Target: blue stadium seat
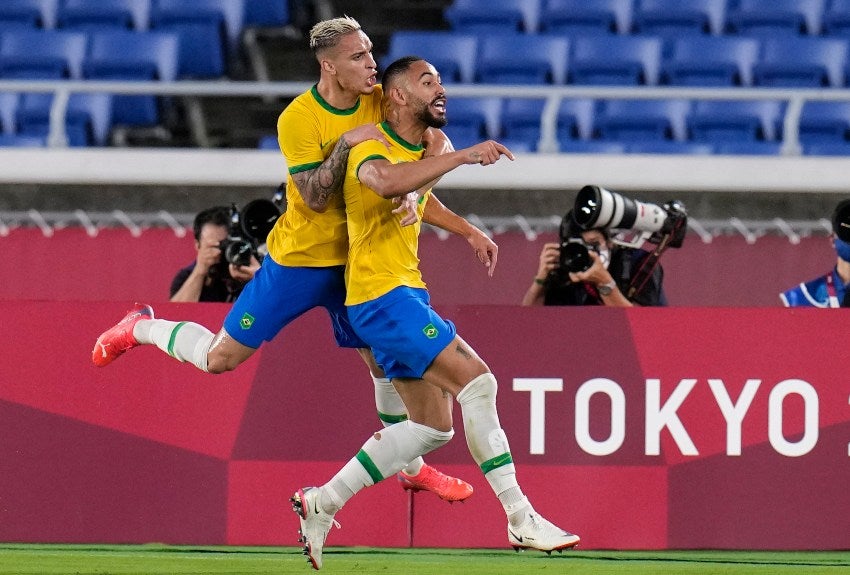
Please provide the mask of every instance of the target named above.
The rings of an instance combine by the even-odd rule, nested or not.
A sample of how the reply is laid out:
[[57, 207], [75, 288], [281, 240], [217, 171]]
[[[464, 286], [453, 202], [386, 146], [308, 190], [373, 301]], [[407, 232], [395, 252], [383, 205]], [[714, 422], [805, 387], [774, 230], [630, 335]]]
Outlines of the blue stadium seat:
[[843, 86], [848, 56], [848, 39], [831, 37], [771, 37], [763, 39], [760, 59], [753, 67], [754, 85], [772, 87], [807, 87], [814, 88]]
[[625, 144], [621, 142], [611, 141], [602, 141], [594, 140], [590, 141], [580, 140], [570, 140], [559, 142], [559, 152], [569, 154], [621, 154], [625, 153]]
[[728, 12], [727, 19], [727, 31], [738, 34], [776, 34], [774, 33], [801, 35], [805, 34], [814, 35], [820, 34], [821, 24], [827, 0], [739, 0], [738, 7]]
[[637, 4], [634, 11], [633, 20], [633, 29], [634, 33], [664, 35], [705, 34], [720, 35], [723, 31], [725, 26], [726, 10], [726, 0], [636, 0]]
[[676, 154], [707, 155], [715, 153], [715, 148], [713, 144], [708, 143], [671, 141], [647, 141], [629, 142], [625, 144], [625, 152], [631, 154]]
[[[85, 77], [91, 79], [112, 80], [173, 81], [177, 78], [178, 62], [178, 39], [172, 34], [152, 32], [112, 31], [97, 31], [91, 33], [89, 53], [83, 67]], [[114, 97], [113, 108], [113, 120], [116, 124], [139, 125], [153, 125], [159, 123], [159, 104], [156, 96], [140, 95], [122, 95]]]
[[0, 22], [10, 22], [24, 24], [30, 27], [35, 27], [47, 29], [54, 28], [56, 23], [56, 13], [58, 4], [58, 0], [3, 0], [0, 4]]
[[400, 31], [394, 33], [390, 38], [388, 54], [383, 63], [384, 67], [398, 58], [411, 55], [420, 56], [432, 64], [440, 74], [443, 82], [448, 84], [454, 82], [471, 83], [475, 82], [478, 50], [478, 36], [447, 31]]
[[42, 147], [46, 146], [46, 141], [44, 137], [26, 135], [16, 134], [0, 134], [0, 147]]
[[7, 134], [11, 134], [15, 132], [15, 117], [17, 108], [19, 101], [19, 95], [16, 93], [0, 92], [0, 133]]
[[831, 0], [828, 8], [825, 12], [822, 19], [822, 33], [825, 35], [850, 36], [850, 0]]
[[781, 128], [785, 110], [785, 103], [778, 101], [698, 101], [694, 103], [692, 112], [686, 120], [691, 139], [697, 142], [712, 142], [716, 143], [739, 142], [774, 141], [781, 139]]
[[633, 0], [596, 0], [592, 3], [585, 0], [547, 0], [544, 5], [541, 16], [540, 23], [541, 30], [546, 33], [575, 35], [599, 33], [612, 33], [626, 34], [630, 33], [632, 25]]
[[87, 37], [84, 33], [54, 30], [23, 29], [19, 30], [9, 30], [0, 35], [0, 78], [58, 79], [65, 78], [78, 79], [82, 77], [82, 65], [87, 45]]
[[258, 142], [257, 148], [261, 150], [271, 150], [280, 151], [279, 142], [277, 136], [273, 134], [269, 134], [261, 137]]
[[827, 143], [821, 142], [819, 143], [813, 143], [803, 144], [803, 154], [809, 156], [850, 156], [850, 142], [841, 142]]
[[799, 139], [804, 145], [808, 143], [828, 143], [845, 142], [850, 140], [850, 102], [816, 101], [806, 101], [803, 106], [799, 122]]
[[541, 0], [501, 0], [494, 2], [487, 0], [455, 0], [452, 5], [444, 10], [444, 17], [455, 31], [466, 33], [474, 32], [479, 33], [503, 33], [514, 32], [537, 33], [541, 9]]
[[564, 84], [566, 80], [569, 50], [569, 42], [566, 38], [542, 35], [520, 34], [505, 34], [485, 37], [480, 41], [478, 56], [478, 80], [483, 83], [506, 84]]
[[503, 144], [507, 141], [513, 142], [513, 148], [521, 148], [517, 143], [525, 144], [523, 151], [537, 152], [539, 142], [541, 138], [541, 119], [546, 100], [542, 98], [508, 98], [504, 100], [501, 115], [501, 133], [500, 140]]
[[244, 25], [256, 27], [278, 27], [285, 26], [290, 23], [290, 19], [289, 2], [280, 0], [248, 0], [245, 3]]
[[[66, 112], [65, 129], [69, 145], [76, 147], [106, 145], [112, 122], [112, 96], [108, 94], [75, 93], [70, 96]], [[50, 125], [50, 109], [53, 99], [53, 94], [27, 94], [23, 96], [16, 115], [18, 134], [44, 138], [48, 137]]]
[[781, 152], [782, 142], [776, 141], [723, 141], [715, 144], [715, 153], [719, 155], [779, 155]]
[[57, 27], [67, 29], [81, 29], [85, 30], [103, 28], [111, 28], [126, 29], [142, 31], [148, 29], [151, 6], [151, 0], [64, 0], [59, 7], [57, 17]]
[[572, 43], [573, 52], [569, 70], [572, 83], [584, 85], [654, 85], [658, 83], [661, 58], [662, 40], [657, 37], [648, 37], [609, 35], [594, 35], [575, 38]]
[[228, 59], [237, 50], [245, 16], [244, 0], [156, 0], [151, 13], [151, 30], [173, 33], [179, 37], [180, 77], [211, 78], [225, 76]]
[[461, 149], [475, 144], [487, 139], [497, 139], [500, 135], [502, 102], [500, 98], [466, 97], [451, 97], [448, 103], [446, 115], [448, 120], [447, 124], [443, 129], [454, 145], [455, 149]]
[[596, 103], [593, 99], [581, 98], [568, 98], [562, 100], [558, 107], [556, 130], [556, 137], [561, 144], [577, 140], [589, 140], [593, 137], [596, 108]]
[[673, 43], [670, 58], [662, 62], [661, 83], [679, 86], [751, 86], [753, 82], [752, 69], [759, 57], [760, 43], [756, 38], [745, 38], [726, 35], [724, 36], [694, 36], [677, 38]]
[[595, 120], [595, 134], [598, 139], [620, 141], [624, 142], [673, 140], [684, 141], [687, 136], [686, 121], [692, 105], [688, 100], [674, 99], [656, 100], [611, 100], [601, 102]]

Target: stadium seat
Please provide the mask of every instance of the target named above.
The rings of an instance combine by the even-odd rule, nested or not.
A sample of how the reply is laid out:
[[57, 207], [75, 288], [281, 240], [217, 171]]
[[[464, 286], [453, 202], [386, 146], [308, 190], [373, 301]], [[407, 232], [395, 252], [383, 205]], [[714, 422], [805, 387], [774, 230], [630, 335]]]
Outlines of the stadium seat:
[[678, 99], [666, 99], [662, 100], [611, 100], [601, 102], [595, 120], [595, 134], [598, 139], [624, 142], [669, 140], [684, 141], [687, 135], [686, 122], [691, 106], [690, 101]]
[[643, 34], [658, 35], [707, 34], [718, 35], [723, 32], [725, 24], [726, 0], [637, 0], [633, 16], [633, 32]]
[[673, 43], [670, 58], [662, 62], [661, 83], [678, 86], [751, 86], [753, 82], [752, 69], [759, 56], [760, 44], [757, 39], [726, 36], [687, 36], [676, 39]]
[[782, 142], [776, 141], [723, 141], [715, 144], [715, 154], [722, 155], [779, 155], [781, 152]]
[[625, 152], [631, 154], [675, 154], [708, 155], [714, 153], [715, 149], [713, 144], [708, 143], [669, 141], [649, 141], [629, 142], [625, 144]]
[[816, 101], [806, 101], [803, 106], [799, 122], [799, 139], [804, 145], [808, 143], [843, 143], [850, 140], [850, 102]]
[[58, 0], [3, 0], [0, 3], [0, 22], [10, 22], [22, 24], [32, 27], [36, 27], [46, 29], [54, 28], [56, 23], [56, 13], [58, 4]]
[[475, 82], [478, 48], [478, 39], [476, 35], [458, 33], [447, 31], [400, 31], [394, 33], [390, 38], [388, 54], [382, 63], [384, 67], [398, 58], [410, 55], [420, 56], [435, 66], [444, 83], [460, 82], [471, 83]]
[[753, 82], [755, 86], [778, 87], [807, 87], [811, 88], [832, 87], [836, 88], [844, 86], [845, 68], [848, 58], [848, 43], [850, 39], [830, 37], [770, 37], [763, 40], [759, 60], [753, 67]]
[[820, 34], [821, 24], [827, 0], [739, 0], [737, 8], [730, 10], [727, 16], [727, 31], [737, 34], [769, 34], [816, 35]]
[[453, 97], [448, 101], [446, 114], [448, 122], [443, 129], [454, 145], [455, 149], [461, 149], [475, 144], [487, 139], [497, 139], [500, 135], [501, 110], [502, 102], [500, 98], [462, 97]]
[[825, 12], [822, 19], [822, 34], [827, 35], [846, 36], [850, 35], [850, 0], [831, 0], [828, 8]]
[[501, 131], [500, 140], [503, 144], [507, 141], [514, 142], [513, 147], [519, 149], [518, 142], [525, 143], [525, 151], [537, 152], [539, 142], [541, 138], [541, 119], [546, 100], [542, 98], [508, 98], [504, 100], [501, 115]]
[[140, 30], [147, 30], [149, 23], [151, 0], [64, 0], [57, 12], [57, 27], [65, 29], [90, 29], [109, 28]]
[[[107, 80], [173, 81], [177, 78], [178, 62], [178, 41], [175, 35], [153, 32], [109, 31], [98, 31], [91, 34], [89, 53], [83, 67], [85, 78]], [[119, 95], [114, 98], [113, 107], [113, 120], [116, 124], [139, 125], [153, 125], [159, 122], [159, 104], [156, 96], [142, 95]]]
[[616, 35], [594, 35], [575, 38], [572, 43], [573, 53], [569, 68], [571, 83], [583, 85], [654, 85], [658, 84], [662, 44], [662, 40], [656, 37], [621, 36]]
[[541, 35], [521, 34], [506, 34], [486, 37], [480, 41], [477, 66], [479, 82], [498, 84], [564, 84], [566, 80], [569, 49], [569, 41], [565, 38]]
[[456, 0], [444, 10], [444, 17], [454, 31], [466, 33], [505, 33], [514, 32], [537, 33], [542, 0], [501, 0], [494, 2], [487, 0]]
[[559, 142], [566, 143], [576, 140], [589, 140], [593, 137], [596, 103], [593, 99], [569, 98], [561, 101], [558, 108], [556, 130], [556, 136]]
[[237, 50], [245, 14], [244, 0], [156, 0], [151, 13], [151, 30], [176, 34], [179, 39], [179, 50], [180, 64], [179, 73], [180, 77], [211, 78], [225, 76], [228, 58]]
[[622, 142], [610, 141], [600, 141], [594, 140], [590, 141], [578, 140], [570, 140], [568, 141], [563, 141], [559, 143], [559, 151], [562, 153], [571, 154], [621, 154], [625, 153], [625, 146]]
[[67, 78], [78, 79], [82, 77], [82, 65], [87, 45], [87, 37], [84, 33], [54, 30], [23, 29], [5, 31], [0, 38], [0, 78], [57, 79]]
[[693, 111], [687, 119], [687, 124], [691, 140], [698, 142], [711, 142], [715, 143], [740, 142], [773, 141], [780, 140], [782, 122], [784, 118], [785, 102], [767, 100], [735, 101], [714, 101], [696, 101], [693, 106]]
[[289, 1], [273, 0], [248, 0], [245, 3], [244, 25], [255, 27], [280, 27], [285, 26], [290, 23]]
[[46, 146], [46, 139], [42, 137], [17, 134], [0, 134], [0, 147], [42, 147]]
[[7, 134], [11, 134], [15, 132], [15, 116], [20, 96], [16, 93], [0, 92], [0, 133]]
[[611, 34], [615, 33], [624, 34], [630, 33], [632, 25], [633, 0], [596, 0], [592, 3], [585, 0], [546, 0], [541, 14], [540, 25], [541, 31], [547, 33], [576, 35], [600, 33]]
[[820, 142], [818, 143], [813, 143], [803, 144], [803, 154], [809, 156], [850, 156], [850, 142], [836, 142], [830, 143]]
[[[79, 147], [95, 145], [100, 146], [106, 145], [111, 127], [112, 107], [112, 98], [111, 94], [75, 93], [70, 96], [66, 110], [65, 129], [69, 146]], [[54, 95], [45, 92], [44, 94], [25, 94], [17, 111], [16, 118], [18, 134], [44, 138], [48, 137], [50, 126], [50, 110]]]

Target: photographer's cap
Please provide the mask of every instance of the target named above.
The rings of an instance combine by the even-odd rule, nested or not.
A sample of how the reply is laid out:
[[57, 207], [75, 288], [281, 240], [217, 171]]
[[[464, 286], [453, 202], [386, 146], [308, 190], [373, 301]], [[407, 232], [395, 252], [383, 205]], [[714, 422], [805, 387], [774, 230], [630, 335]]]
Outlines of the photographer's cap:
[[843, 241], [850, 243], [850, 199], [845, 199], [838, 204], [835, 209], [832, 216], [832, 228], [837, 237]]

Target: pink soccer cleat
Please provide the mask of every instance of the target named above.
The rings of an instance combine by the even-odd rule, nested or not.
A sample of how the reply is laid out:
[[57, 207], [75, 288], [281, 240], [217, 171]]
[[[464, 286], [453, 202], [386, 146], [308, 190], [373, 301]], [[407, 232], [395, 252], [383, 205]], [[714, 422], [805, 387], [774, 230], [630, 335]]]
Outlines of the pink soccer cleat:
[[149, 305], [136, 303], [123, 319], [99, 336], [92, 352], [92, 362], [99, 367], [106, 366], [128, 350], [139, 345], [133, 334], [133, 328], [138, 321], [144, 319], [154, 319], [154, 311]]
[[465, 500], [473, 494], [473, 487], [463, 480], [446, 475], [425, 463], [417, 475], [413, 476], [408, 475], [403, 472], [398, 473], [398, 477], [403, 489], [415, 492], [422, 490], [431, 491], [445, 501], [452, 502]]

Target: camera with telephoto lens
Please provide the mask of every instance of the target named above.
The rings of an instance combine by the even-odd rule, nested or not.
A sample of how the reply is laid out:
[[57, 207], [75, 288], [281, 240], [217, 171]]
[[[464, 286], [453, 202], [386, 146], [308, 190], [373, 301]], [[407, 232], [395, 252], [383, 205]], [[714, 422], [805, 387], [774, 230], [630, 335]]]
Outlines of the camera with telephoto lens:
[[272, 200], [260, 199], [251, 201], [240, 211], [235, 204], [231, 204], [230, 213], [230, 223], [227, 238], [218, 243], [222, 254], [222, 263], [225, 267], [229, 264], [240, 266], [250, 266], [252, 256], [261, 262], [264, 256], [263, 249], [267, 237], [281, 213], [279, 207], [283, 199], [284, 187], [282, 183]]
[[681, 248], [687, 229], [687, 213], [683, 204], [675, 199], [661, 206], [635, 200], [594, 185], [583, 186], [576, 197], [573, 209], [562, 220], [560, 231], [560, 266], [567, 272], [582, 272], [590, 268], [593, 262], [587, 250], [596, 248], [581, 241], [581, 231], [595, 229], [635, 231], [641, 234], [638, 244], [632, 244], [622, 241], [614, 241], [628, 247], [637, 247], [644, 241], [659, 245], [658, 254], [668, 247]]

